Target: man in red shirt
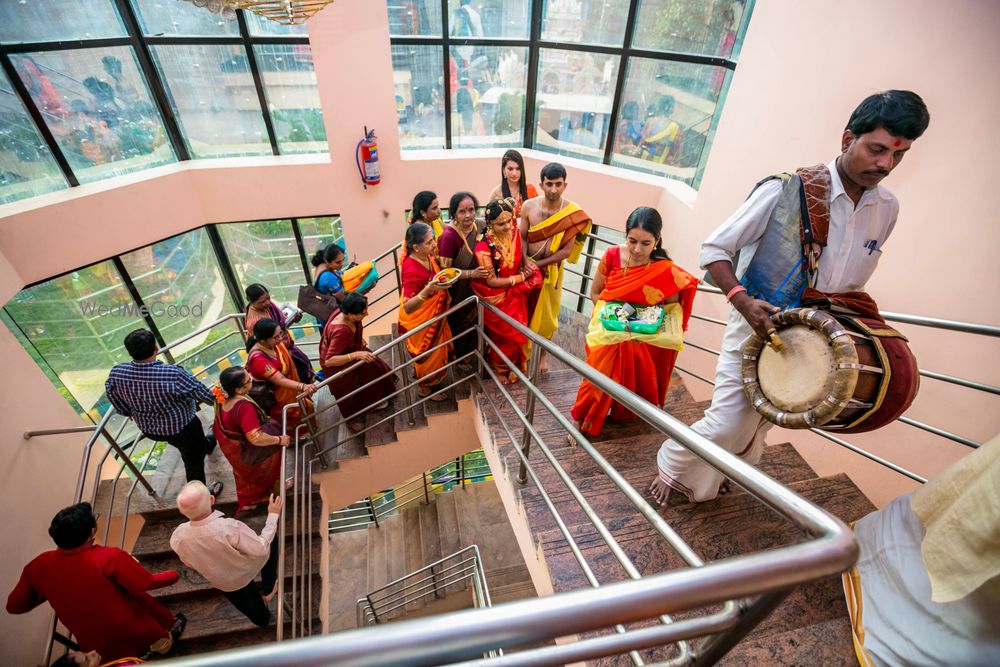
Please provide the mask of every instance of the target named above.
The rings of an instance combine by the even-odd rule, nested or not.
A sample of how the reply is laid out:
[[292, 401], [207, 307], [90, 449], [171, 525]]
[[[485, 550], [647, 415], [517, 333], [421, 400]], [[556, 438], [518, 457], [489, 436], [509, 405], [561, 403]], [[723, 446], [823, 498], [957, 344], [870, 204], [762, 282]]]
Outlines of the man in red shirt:
[[166, 653], [182, 630], [186, 620], [182, 614], [175, 618], [168, 609], [153, 599], [146, 591], [171, 585], [178, 580], [178, 572], [171, 570], [152, 575], [122, 549], [93, 545], [97, 524], [90, 504], [85, 502], [65, 508], [55, 515], [48, 531], [58, 548], [41, 554], [24, 567], [20, 580], [7, 598], [6, 610], [13, 614], [26, 613], [48, 600], [65, 627], [74, 635], [82, 651], [96, 651], [106, 660], [142, 655], [148, 651], [160, 654]]

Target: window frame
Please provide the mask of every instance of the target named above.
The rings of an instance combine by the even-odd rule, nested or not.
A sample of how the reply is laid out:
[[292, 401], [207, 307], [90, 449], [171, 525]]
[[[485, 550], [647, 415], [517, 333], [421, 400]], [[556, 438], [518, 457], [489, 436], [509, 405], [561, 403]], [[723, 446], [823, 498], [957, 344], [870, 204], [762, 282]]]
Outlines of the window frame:
[[[610, 122], [601, 164], [611, 165], [622, 102], [630, 59], [634, 57], [660, 61], [669, 61], [721, 67], [734, 72], [737, 66], [738, 50], [726, 57], [671, 51], [634, 48], [635, 27], [641, 0], [629, 0], [624, 38], [621, 46], [594, 45], [551, 41], [541, 39], [543, 11], [546, 0], [532, 0], [530, 8], [530, 28], [528, 38], [456, 38], [451, 36], [449, 0], [441, 0], [441, 36], [390, 36], [391, 47], [413, 45], [438, 46], [442, 49], [443, 81], [449, 81], [450, 76], [448, 56], [453, 46], [523, 47], [528, 49], [527, 73], [521, 148], [546, 151], [535, 145], [537, 124], [536, 117], [537, 82], [540, 53], [542, 49], [613, 55], [620, 57], [610, 116]], [[453, 149], [451, 120], [452, 112], [451, 94], [443, 96], [444, 106], [445, 150]], [[737, 30], [738, 39], [742, 42], [755, 5], [755, 0], [747, 0]], [[698, 189], [710, 144], [701, 156], [692, 187]], [[714, 133], [723, 105], [717, 102], [711, 123], [710, 136]], [[718, 98], [724, 100], [725, 87]], [[726, 88], [731, 76], [726, 79]]]
[[153, 103], [163, 122], [167, 138], [178, 161], [193, 161], [172, 106], [167, 89], [157, 70], [150, 47], [156, 45], [220, 45], [241, 46], [246, 56], [252, 76], [272, 155], [282, 155], [268, 104], [262, 75], [258, 65], [254, 45], [309, 45], [308, 35], [252, 35], [244, 11], [237, 11], [239, 34], [228, 36], [148, 36], [143, 33], [136, 8], [130, 0], [111, 0], [125, 27], [126, 35], [122, 37], [0, 44], [0, 65], [10, 80], [14, 91], [44, 140], [70, 187], [80, 186], [80, 182], [15, 68], [10, 56], [25, 53], [66, 51], [87, 48], [126, 47], [132, 50], [151, 93]]

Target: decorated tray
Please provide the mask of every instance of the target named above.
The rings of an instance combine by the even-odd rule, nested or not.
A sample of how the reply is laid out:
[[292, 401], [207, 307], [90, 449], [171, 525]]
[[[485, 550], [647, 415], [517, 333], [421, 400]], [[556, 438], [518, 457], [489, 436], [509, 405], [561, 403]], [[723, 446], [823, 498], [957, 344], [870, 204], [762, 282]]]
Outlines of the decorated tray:
[[620, 302], [607, 302], [600, 312], [601, 323], [606, 330], [613, 331], [626, 331], [641, 334], [652, 334], [657, 332], [663, 323], [664, 315], [664, 310], [662, 306], [656, 305], [652, 306], [636, 305]]
[[436, 284], [443, 286], [451, 286], [458, 280], [461, 275], [461, 270], [453, 267], [443, 269], [436, 274], [432, 279]]

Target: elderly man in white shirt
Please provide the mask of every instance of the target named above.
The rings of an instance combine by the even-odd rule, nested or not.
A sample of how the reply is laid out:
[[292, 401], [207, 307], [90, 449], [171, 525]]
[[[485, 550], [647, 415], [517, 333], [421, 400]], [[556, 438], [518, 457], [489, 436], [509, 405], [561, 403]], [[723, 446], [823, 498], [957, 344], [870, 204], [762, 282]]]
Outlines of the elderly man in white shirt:
[[[892, 171], [929, 123], [929, 114], [920, 97], [909, 91], [893, 90], [870, 96], [854, 111], [842, 136], [842, 154], [825, 166], [829, 173], [829, 227], [826, 247], [821, 249], [814, 288], [823, 292], [861, 291], [877, 266], [883, 245], [894, 228], [898, 212], [898, 200], [878, 183]], [[757, 187], [740, 208], [701, 245], [700, 266], [707, 270], [731, 304], [717, 367], [711, 406], [692, 428], [699, 434], [755, 465], [762, 456], [764, 436], [771, 426], [755, 411], [742, 390], [741, 350], [753, 331], [766, 339], [773, 328], [769, 315], [779, 309], [775, 305], [749, 295], [737, 276], [744, 277], [775, 214], [784, 186], [780, 180], [769, 180]], [[677, 442], [667, 439], [657, 455], [658, 474], [649, 491], [662, 506], [672, 490], [684, 494], [690, 501], [701, 502], [717, 497], [723, 476]]]
[[[170, 545], [184, 564], [200, 573], [211, 585], [220, 590], [235, 607], [259, 627], [267, 627], [271, 617], [267, 604], [275, 594], [277, 578], [278, 542], [275, 538], [282, 502], [280, 497], [271, 496], [265, 524], [259, 536], [242, 521], [225, 517], [221, 511], [213, 511], [215, 499], [204, 484], [197, 480], [184, 485], [177, 498], [178, 509], [189, 521], [178, 526], [171, 536]], [[254, 580], [259, 572], [262, 582], [259, 587]]]

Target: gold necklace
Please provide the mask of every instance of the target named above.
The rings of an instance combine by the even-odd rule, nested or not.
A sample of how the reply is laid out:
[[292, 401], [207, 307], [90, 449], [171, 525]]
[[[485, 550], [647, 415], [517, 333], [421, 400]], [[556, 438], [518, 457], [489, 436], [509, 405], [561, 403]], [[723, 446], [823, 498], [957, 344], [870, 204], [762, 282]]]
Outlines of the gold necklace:
[[502, 240], [490, 231], [490, 237], [496, 250], [495, 259], [501, 260], [501, 266], [505, 265], [509, 268], [513, 268], [514, 263], [513, 234]]
[[[630, 250], [626, 248], [628, 254], [628, 258], [623, 264], [623, 276], [627, 276], [631, 261], [632, 257], [632, 254]], [[651, 260], [651, 255], [644, 264], [640, 266], [644, 268], [650, 264]]]

